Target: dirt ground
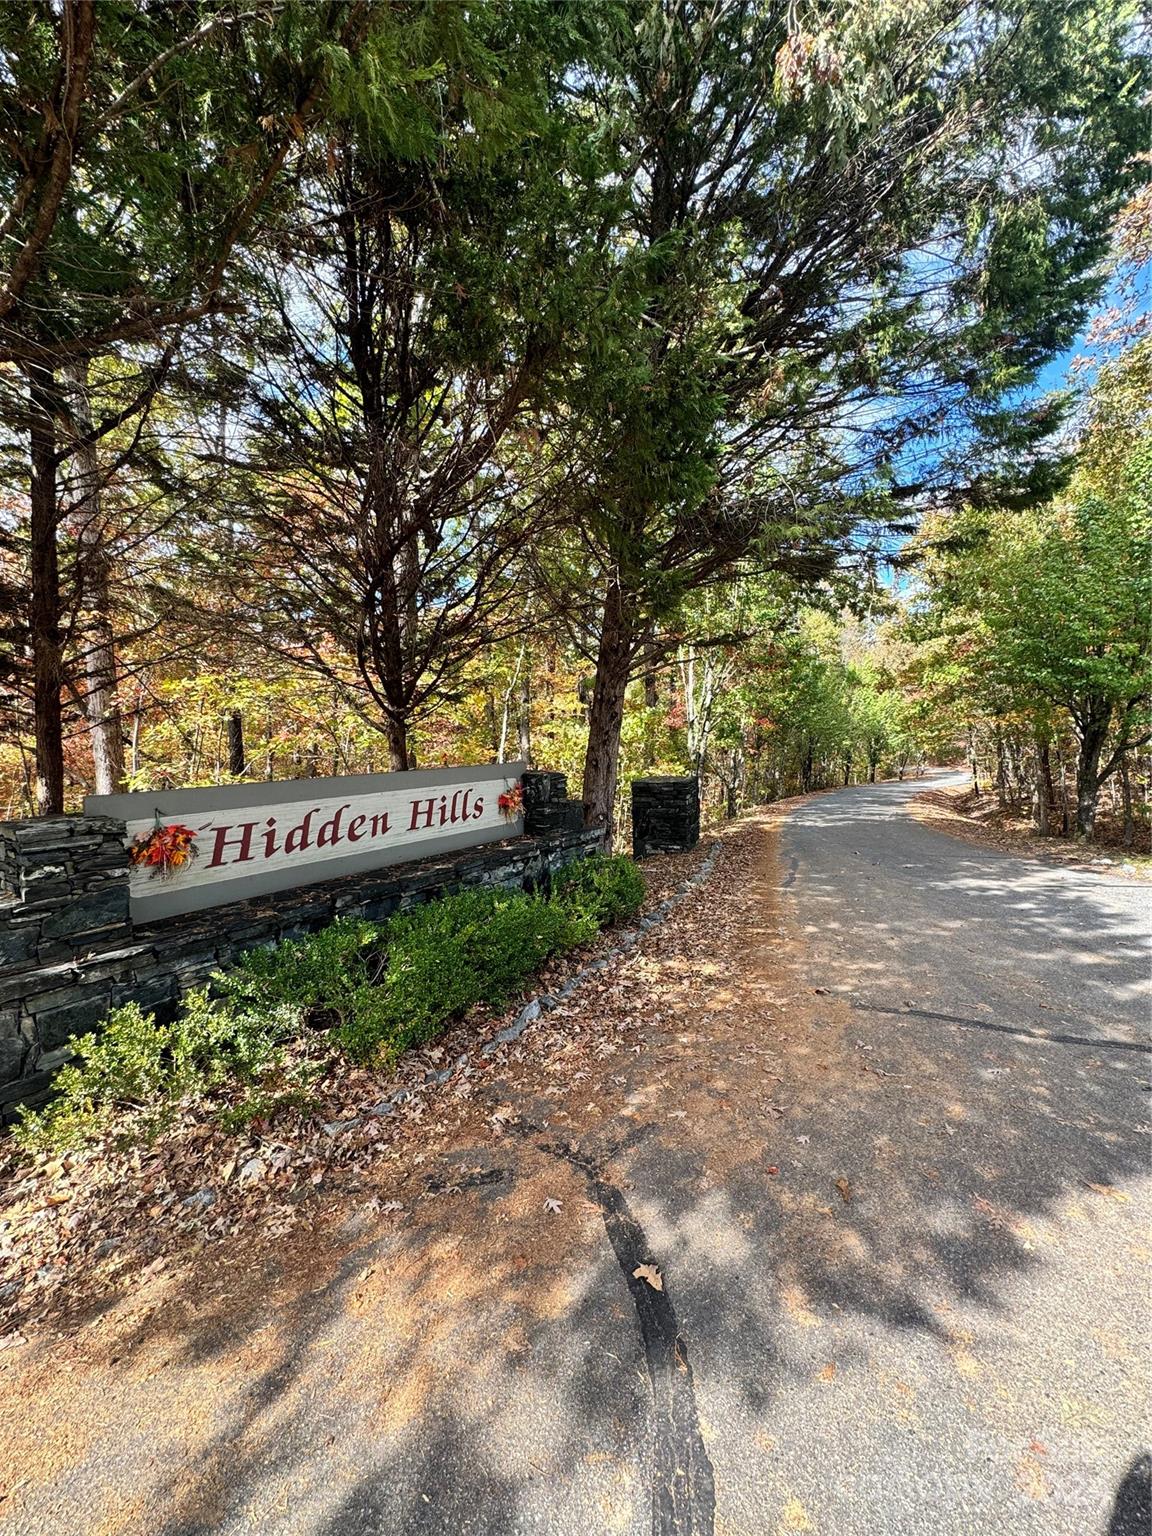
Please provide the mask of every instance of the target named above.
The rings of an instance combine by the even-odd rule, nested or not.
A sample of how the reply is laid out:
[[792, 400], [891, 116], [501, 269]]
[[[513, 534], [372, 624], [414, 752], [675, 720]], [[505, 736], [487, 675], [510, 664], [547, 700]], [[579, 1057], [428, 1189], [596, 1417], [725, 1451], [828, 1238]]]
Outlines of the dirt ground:
[[1124, 850], [1116, 840], [1085, 846], [1060, 837], [1042, 838], [1037, 836], [1030, 820], [1000, 811], [993, 796], [975, 796], [968, 786], [926, 789], [910, 806], [911, 813], [924, 824], [975, 844], [1080, 870], [1111, 869], [1126, 878], [1152, 879], [1152, 859], [1146, 851]]

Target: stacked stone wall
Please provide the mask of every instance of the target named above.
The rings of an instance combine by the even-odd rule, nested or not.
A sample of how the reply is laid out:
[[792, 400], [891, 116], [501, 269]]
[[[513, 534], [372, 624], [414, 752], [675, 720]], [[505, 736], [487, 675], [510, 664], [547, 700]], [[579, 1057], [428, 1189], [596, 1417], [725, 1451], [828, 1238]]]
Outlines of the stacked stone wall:
[[546, 892], [557, 869], [598, 849], [601, 835], [574, 820], [563, 774], [525, 775], [526, 835], [407, 864], [390, 866], [148, 924], [134, 923], [130, 916], [125, 824], [104, 817], [59, 817], [0, 823], [0, 1115], [11, 1114], [16, 1104], [43, 1100], [56, 1070], [67, 1058], [69, 1037], [95, 1029], [110, 1010], [129, 1000], [169, 1018], [183, 993], [206, 982], [213, 972], [233, 964], [245, 950], [314, 932], [344, 915], [379, 921], [404, 908], [469, 887], [485, 885]]

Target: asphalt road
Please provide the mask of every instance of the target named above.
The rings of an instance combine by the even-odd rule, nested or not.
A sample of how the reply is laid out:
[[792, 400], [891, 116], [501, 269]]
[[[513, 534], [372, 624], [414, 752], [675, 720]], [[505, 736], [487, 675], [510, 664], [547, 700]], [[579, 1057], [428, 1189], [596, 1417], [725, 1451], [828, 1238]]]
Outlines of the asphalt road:
[[[808, 1491], [814, 1529], [832, 1536], [872, 1533], [1034, 1532], [1042, 1536], [1130, 1536], [1152, 1530], [1147, 1490], [1148, 1397], [1148, 1070], [1150, 890], [1111, 875], [1073, 872], [970, 846], [917, 824], [904, 807], [921, 785], [885, 785], [814, 799], [792, 815], [783, 832], [784, 880], [794, 920], [805, 937], [803, 968], [810, 981], [843, 1000], [870, 1065], [888, 1073], [881, 1115], [846, 1096], [830, 1107], [822, 1133], [842, 1150], [858, 1136], [872, 1208], [860, 1236], [871, 1252], [859, 1286], [816, 1269], [813, 1286], [841, 1299], [823, 1351], [849, 1363], [829, 1393], [807, 1385], [791, 1392], [781, 1448], [795, 1486]], [[910, 1413], [896, 1434], [876, 1377], [905, 1383]]]
[[30, 1536], [202, 1536], [598, 1536], [978, 1536], [1148, 1536], [1148, 1434], [1148, 887], [987, 852], [921, 826], [904, 809], [923, 784], [885, 784], [812, 799], [785, 821], [776, 857], [762, 832], [706, 891], [686, 930], [651, 939], [611, 996], [619, 1029], [609, 1037], [594, 999], [568, 1023], [594, 1033], [575, 1070], [524, 1060], [491, 1089], [497, 1122], [429, 1166], [423, 1192], [384, 1233], [350, 1226], [346, 1252], [270, 1250], [260, 1275], [221, 1275], [217, 1304], [168, 1303], [131, 1338], [82, 1340], [64, 1393], [29, 1408], [44, 1466], [21, 1477], [5, 1528]]

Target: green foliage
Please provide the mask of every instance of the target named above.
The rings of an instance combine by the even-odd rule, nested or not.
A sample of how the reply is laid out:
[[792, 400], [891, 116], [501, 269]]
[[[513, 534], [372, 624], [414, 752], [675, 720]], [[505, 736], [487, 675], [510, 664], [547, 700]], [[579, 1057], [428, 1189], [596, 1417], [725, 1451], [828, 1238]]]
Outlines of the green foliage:
[[592, 937], [597, 930], [617, 922], [635, 913], [642, 903], [645, 889], [643, 877], [631, 859], [621, 855], [613, 856], [596, 855], [573, 863], [559, 872], [553, 883], [553, 900], [563, 907], [578, 930], [581, 942]]
[[356, 1060], [393, 1056], [406, 1047], [429, 1040], [447, 1021], [479, 1003], [497, 1007], [550, 956], [579, 942], [581, 935], [563, 907], [512, 891], [465, 891], [392, 918], [387, 930], [387, 962], [377, 987], [363, 1000], [366, 1005], [344, 1020], [337, 1033], [342, 1044]]
[[[42, 1110], [24, 1110], [14, 1134], [18, 1143], [29, 1151], [74, 1148], [106, 1136], [121, 1144], [151, 1140], [168, 1125], [181, 1101], [201, 1097], [225, 1081], [251, 1090], [253, 1104], [277, 1103], [275, 1081], [282, 1066], [281, 1047], [299, 1028], [299, 1012], [278, 1003], [262, 1008], [236, 1007], [199, 991], [187, 995], [174, 1022], [164, 1026], [131, 1002], [110, 1014], [96, 1034], [72, 1038], [73, 1059], [56, 1075], [53, 1100]], [[304, 1085], [298, 1076], [287, 1087], [293, 1096], [301, 1095]], [[233, 1112], [241, 1113], [250, 1096], [242, 1091]]]
[[219, 1122], [232, 1131], [289, 1109], [306, 1109], [317, 1067], [301, 1044], [330, 1040], [357, 1061], [385, 1066], [406, 1048], [430, 1040], [448, 1021], [478, 1004], [499, 1008], [549, 957], [586, 941], [601, 927], [636, 910], [643, 896], [643, 878], [628, 859], [596, 857], [560, 875], [552, 901], [504, 889], [468, 890], [425, 904], [381, 924], [345, 918], [314, 934], [247, 953], [234, 970], [214, 976], [212, 989], [189, 992], [169, 1025], [131, 1003], [114, 1011], [94, 1035], [72, 1038], [73, 1059], [55, 1078], [56, 1095], [46, 1109], [24, 1111], [15, 1138], [26, 1150], [69, 1149], [107, 1136], [122, 1144], [152, 1139], [170, 1123], [180, 1103], [195, 1100], [212, 1104]]
[[129, 1116], [138, 1124], [142, 1114], [152, 1120], [159, 1105], [166, 1103], [168, 1086], [177, 1082], [166, 1060], [167, 1033], [133, 1003], [112, 1013], [97, 1034], [73, 1040], [75, 1060], [62, 1068], [55, 1079], [56, 1097], [45, 1110], [23, 1110], [15, 1135], [18, 1143], [31, 1150], [53, 1147], [63, 1149], [94, 1139], [118, 1116]]
[[1089, 399], [1076, 470], [1063, 497], [1026, 512], [976, 507], [928, 518], [916, 544], [921, 582], [905, 629], [921, 650], [918, 671], [921, 692], [938, 713], [948, 712], [964, 723], [973, 760], [987, 756], [1001, 802], [1037, 800], [1037, 822], [1047, 826], [1047, 804], [1053, 796], [1051, 749], [1067, 743], [1076, 760], [1077, 835], [1092, 838], [1100, 789], [1116, 773], [1122, 781], [1129, 842], [1135, 833], [1129, 776], [1152, 735], [1152, 426], [1149, 413], [1150, 342], [1142, 341], [1102, 369]]
[[245, 953], [236, 969], [217, 977], [217, 987], [226, 998], [243, 1005], [265, 1007], [279, 1004], [304, 1010], [324, 1009], [342, 1018], [356, 1009], [359, 992], [377, 978], [381, 964], [379, 948], [383, 931], [379, 926], [358, 918], [342, 918], [314, 934]]

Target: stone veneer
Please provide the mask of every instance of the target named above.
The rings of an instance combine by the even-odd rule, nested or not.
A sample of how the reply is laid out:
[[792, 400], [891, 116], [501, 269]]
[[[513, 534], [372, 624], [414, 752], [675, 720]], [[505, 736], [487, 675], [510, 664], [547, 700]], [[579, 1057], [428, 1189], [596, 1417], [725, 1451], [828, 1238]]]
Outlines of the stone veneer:
[[696, 846], [700, 833], [699, 786], [696, 777], [654, 777], [633, 780], [631, 789], [633, 852], [637, 860], [654, 853], [686, 851]]
[[300, 936], [349, 914], [379, 921], [404, 908], [475, 885], [547, 890], [554, 870], [599, 848], [601, 833], [583, 830], [579, 802], [567, 801], [563, 774], [525, 774], [525, 835], [403, 865], [394, 865], [147, 924], [133, 923], [130, 916], [124, 824], [111, 818], [65, 816], [0, 823], [0, 1116], [21, 1102], [38, 1102], [47, 1095], [54, 1072], [68, 1058], [68, 1037], [95, 1029], [110, 1009], [131, 1000], [162, 1017], [171, 1014], [181, 994], [206, 982], [212, 972], [233, 963], [244, 950]]

